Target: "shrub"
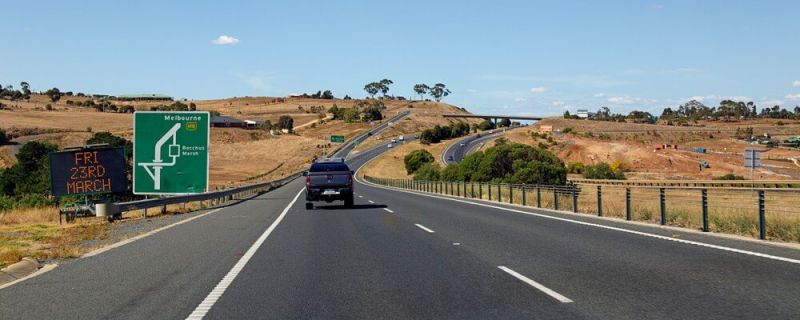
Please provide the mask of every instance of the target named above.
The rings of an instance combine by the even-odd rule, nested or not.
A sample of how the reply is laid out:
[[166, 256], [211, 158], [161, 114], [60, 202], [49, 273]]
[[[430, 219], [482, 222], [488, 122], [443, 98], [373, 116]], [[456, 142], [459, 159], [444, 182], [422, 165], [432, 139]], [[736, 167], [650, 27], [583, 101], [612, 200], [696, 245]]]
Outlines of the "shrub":
[[503, 143], [490, 148], [483, 152], [476, 152], [464, 158], [459, 164], [448, 167], [443, 173], [443, 178], [449, 180], [457, 180], [483, 182], [494, 181], [509, 183], [540, 184], [550, 184], [561, 185], [566, 183], [566, 169], [563, 162], [557, 157], [545, 149], [514, 143]]
[[406, 170], [408, 174], [413, 174], [421, 167], [425, 164], [434, 162], [434, 158], [432, 154], [426, 150], [422, 149], [423, 150], [416, 150], [411, 152], [404, 157], [404, 162]]
[[567, 167], [567, 172], [573, 174], [582, 174], [585, 168], [584, 164], [581, 162], [571, 162]]
[[713, 180], [746, 180], [745, 177], [733, 174], [734, 173], [730, 173], [725, 175], [717, 177], [714, 177]]
[[621, 180], [625, 180], [624, 173], [620, 170], [613, 170], [609, 163], [601, 162], [597, 164], [592, 166], [585, 166], [583, 173], [583, 177], [587, 179], [600, 179]]
[[10, 142], [10, 138], [2, 128], [0, 128], [0, 145], [6, 144]]
[[434, 163], [426, 163], [419, 168], [414, 174], [413, 179], [418, 180], [426, 180], [431, 181], [440, 180], [441, 176], [441, 168], [438, 164]]
[[562, 133], [567, 134], [574, 132], [573, 128], [571, 127], [567, 127], [562, 130]]

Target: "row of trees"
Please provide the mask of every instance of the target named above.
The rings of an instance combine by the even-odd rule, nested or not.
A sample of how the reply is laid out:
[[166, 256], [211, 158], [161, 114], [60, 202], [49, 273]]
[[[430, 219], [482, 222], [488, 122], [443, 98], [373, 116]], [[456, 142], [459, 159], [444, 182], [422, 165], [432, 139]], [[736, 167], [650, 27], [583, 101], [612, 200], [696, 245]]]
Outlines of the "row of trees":
[[302, 95], [298, 96], [302, 98], [325, 99], [335, 99], [335, 98], [331, 90], [326, 90], [322, 91], [320, 90], [313, 94], [302, 93]]
[[432, 128], [423, 130], [420, 135], [420, 142], [424, 144], [437, 143], [441, 141], [464, 136], [470, 133], [470, 125], [464, 122], [456, 122], [451, 124], [448, 126], [444, 126], [436, 125]]
[[[661, 115], [657, 117], [645, 111], [634, 110], [627, 115], [611, 113], [609, 107], [602, 107], [589, 118], [593, 120], [625, 122], [630, 121], [637, 123], [648, 123], [653, 124], [660, 120], [668, 124], [686, 124], [691, 121], [696, 122], [700, 120], [713, 120], [734, 121], [759, 118], [786, 119], [800, 119], [800, 106], [796, 106], [791, 110], [776, 106], [762, 108], [759, 113], [757, 105], [753, 102], [748, 102], [729, 100], [722, 100], [717, 107], [709, 107], [698, 101], [692, 100], [675, 108], [669, 107], [663, 109]], [[578, 119], [578, 116], [565, 111], [564, 118], [573, 119]]]
[[425, 95], [429, 95], [434, 98], [434, 100], [438, 102], [451, 93], [450, 89], [447, 89], [445, 84], [437, 83], [432, 87], [425, 84], [418, 84], [414, 85], [413, 89], [415, 93], [419, 94], [421, 101]]
[[340, 108], [335, 104], [327, 110], [333, 115], [333, 120], [342, 120], [347, 123], [368, 122], [382, 120], [383, 118], [382, 110], [386, 109], [385, 104], [380, 101], [365, 102], [361, 101], [355, 103], [354, 108]]
[[[445, 84], [441, 83], [437, 83], [432, 86], [422, 83], [414, 85], [413, 91], [420, 96], [420, 100], [423, 100], [425, 95], [429, 95], [438, 102], [449, 95], [450, 95], [451, 91], [447, 89]], [[396, 98], [387, 95], [390, 90], [389, 86], [395, 83], [389, 79], [381, 79], [383, 80], [368, 83], [364, 86], [364, 90], [368, 93], [371, 98], [374, 98], [376, 94], [381, 93], [384, 98]], [[402, 96], [395, 99], [406, 100]]]

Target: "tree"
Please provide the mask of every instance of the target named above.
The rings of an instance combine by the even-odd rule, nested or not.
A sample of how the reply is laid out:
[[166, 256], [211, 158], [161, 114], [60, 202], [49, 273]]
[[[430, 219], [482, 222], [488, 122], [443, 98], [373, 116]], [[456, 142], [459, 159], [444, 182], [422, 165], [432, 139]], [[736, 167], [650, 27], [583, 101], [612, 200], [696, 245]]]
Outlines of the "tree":
[[486, 119], [479, 124], [478, 124], [477, 128], [482, 131], [491, 130], [495, 128], [495, 123], [490, 120]]
[[361, 114], [357, 109], [353, 108], [349, 108], [347, 109], [343, 109], [342, 116], [342, 120], [347, 123], [352, 123], [361, 122], [362, 118], [361, 119]]
[[393, 81], [388, 79], [383, 79], [378, 82], [379, 86], [379, 89], [382, 93], [384, 97], [385, 97], [389, 90], [390, 90], [389, 87], [392, 83], [393, 85]]
[[428, 85], [424, 84], [416, 84], [413, 88], [414, 92], [418, 94], [420, 96], [420, 100], [423, 100], [423, 96], [427, 94], [430, 90], [430, 88]]
[[260, 126], [260, 129], [266, 131], [270, 131], [273, 127], [273, 126], [270, 120], [265, 120], [267, 121], [262, 122]]
[[328, 90], [326, 90], [322, 93], [321, 98], [324, 99], [334, 99], [334, 95], [333, 95], [332, 91]]
[[502, 119], [501, 119], [498, 125], [498, 127], [510, 127], [511, 123], [510, 119], [506, 118]]
[[86, 140], [86, 145], [97, 144], [107, 144], [113, 147], [123, 147], [126, 159], [132, 159], [133, 153], [133, 146], [132, 142], [122, 137], [116, 136], [109, 132], [100, 132], [94, 133], [92, 137]]
[[284, 115], [279, 118], [278, 124], [278, 128], [287, 130], [288, 132], [292, 132], [293, 128], [293, 118], [287, 115]]
[[53, 88], [46, 91], [45, 94], [46, 95], [50, 98], [52, 102], [56, 102], [61, 98], [62, 94], [58, 88]]
[[405, 168], [408, 174], [413, 174], [421, 167], [425, 164], [434, 162], [435, 160], [432, 154], [426, 150], [420, 149], [411, 152], [404, 157], [404, 162]]
[[451, 92], [449, 89], [447, 89], [445, 85], [441, 83], [436, 83], [433, 88], [430, 89], [430, 94], [437, 102], [441, 101], [444, 97], [448, 96]]
[[380, 87], [379, 83], [375, 82], [368, 83], [370, 84], [365, 85], [364, 90], [369, 94], [371, 98], [374, 98], [374, 95], [378, 93], [380, 91]]
[[26, 99], [29, 99], [30, 97], [31, 92], [29, 87], [30, 87], [28, 82], [22, 81], [24, 82], [20, 82], [20, 86], [22, 90], [22, 92]]

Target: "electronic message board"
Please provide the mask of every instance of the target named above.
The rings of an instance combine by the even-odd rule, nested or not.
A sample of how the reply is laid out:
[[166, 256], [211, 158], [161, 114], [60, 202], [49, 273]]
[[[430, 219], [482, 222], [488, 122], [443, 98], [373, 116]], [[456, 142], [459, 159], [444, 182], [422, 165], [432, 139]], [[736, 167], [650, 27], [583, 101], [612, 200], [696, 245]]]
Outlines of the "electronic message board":
[[118, 146], [113, 148], [87, 149], [49, 153], [51, 189], [52, 195], [57, 197], [118, 192], [123, 192], [127, 190], [128, 182], [126, 170], [126, 161], [123, 148]]

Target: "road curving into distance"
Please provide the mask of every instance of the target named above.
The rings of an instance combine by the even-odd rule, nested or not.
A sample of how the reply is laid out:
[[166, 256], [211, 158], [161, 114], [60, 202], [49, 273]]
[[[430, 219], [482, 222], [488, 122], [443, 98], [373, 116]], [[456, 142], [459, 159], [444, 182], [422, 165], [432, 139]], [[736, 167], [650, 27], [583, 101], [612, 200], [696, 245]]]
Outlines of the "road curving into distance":
[[[764, 243], [565, 213], [390, 189], [357, 181], [355, 207], [348, 209], [336, 202], [308, 211], [303, 207], [303, 182], [300, 178], [279, 189], [90, 258], [72, 260], [54, 270], [0, 291], [0, 319], [99, 318], [144, 319], [148, 318], [267, 319], [343, 318], [352, 319], [526, 319], [537, 318], [642, 319], [722, 319], [741, 318], [792, 319], [800, 312], [800, 250]], [[354, 170], [388, 149], [372, 147], [347, 161]]]

